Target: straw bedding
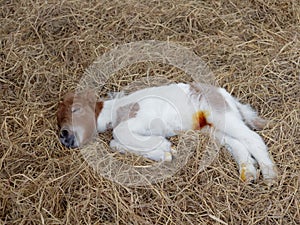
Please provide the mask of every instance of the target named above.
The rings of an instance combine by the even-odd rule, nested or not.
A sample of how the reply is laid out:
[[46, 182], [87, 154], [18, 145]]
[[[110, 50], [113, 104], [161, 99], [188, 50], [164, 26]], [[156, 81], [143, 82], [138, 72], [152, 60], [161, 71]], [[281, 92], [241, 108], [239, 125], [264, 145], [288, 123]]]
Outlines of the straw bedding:
[[[217, 1], [130, 1], [13, 1], [0, 2], [0, 98], [0, 224], [233, 224], [300, 224], [299, 175], [300, 166], [299, 129], [300, 15], [300, 1], [247, 0]], [[269, 120], [267, 127], [260, 133], [267, 144], [280, 173], [277, 183], [270, 188], [260, 179], [254, 184], [246, 184], [240, 181], [236, 165], [232, 157], [223, 149], [205, 170], [199, 171], [199, 155], [203, 147], [199, 146], [184, 166], [171, 177], [153, 184], [137, 187], [129, 187], [114, 182], [101, 176], [92, 169], [84, 159], [80, 150], [67, 149], [58, 142], [55, 114], [58, 102], [66, 92], [75, 89], [85, 70], [96, 58], [118, 45], [141, 40], [171, 41], [189, 48], [204, 60], [214, 74], [218, 83], [243, 102], [251, 104], [263, 117]], [[153, 62], [146, 62], [132, 65], [116, 73], [106, 85], [106, 91], [117, 91], [131, 82], [147, 75], [164, 77], [173, 82], [188, 80], [188, 76], [182, 71], [172, 66]], [[129, 156], [119, 155], [120, 160], [133, 162]], [[104, 140], [108, 141], [111, 134], [104, 134]]]

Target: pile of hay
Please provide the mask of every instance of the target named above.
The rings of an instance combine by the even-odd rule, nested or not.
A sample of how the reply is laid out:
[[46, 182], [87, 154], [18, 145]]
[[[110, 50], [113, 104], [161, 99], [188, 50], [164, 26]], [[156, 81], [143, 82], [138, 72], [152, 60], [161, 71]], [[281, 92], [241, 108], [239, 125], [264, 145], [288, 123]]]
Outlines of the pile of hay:
[[[28, 1], [1, 1], [0, 6], [0, 137], [0, 224], [191, 224], [300, 224], [299, 174], [300, 168], [299, 131], [300, 15], [300, 1], [260, 1], [256, 0], [210, 1], [148, 1], [144, 0], [114, 1]], [[78, 150], [65, 149], [58, 141], [55, 115], [58, 101], [67, 91], [75, 89], [85, 70], [97, 57], [119, 45], [140, 40], [154, 40], [174, 42], [191, 49], [206, 62], [220, 84], [243, 102], [251, 104], [264, 117], [270, 121], [267, 127], [260, 133], [267, 144], [280, 173], [278, 183], [270, 188], [260, 178], [256, 184], [246, 184], [240, 181], [236, 165], [232, 157], [223, 149], [213, 163], [203, 171], [199, 171], [199, 154], [195, 153], [181, 169], [170, 178], [143, 187], [126, 187], [102, 177], [91, 168]], [[172, 81], [184, 81], [188, 79], [186, 74], [173, 66], [158, 63], [148, 62], [131, 65], [118, 73], [106, 84], [106, 91], [116, 91], [131, 82], [145, 76], [163, 76]], [[203, 146], [199, 146], [197, 151], [201, 152]]]

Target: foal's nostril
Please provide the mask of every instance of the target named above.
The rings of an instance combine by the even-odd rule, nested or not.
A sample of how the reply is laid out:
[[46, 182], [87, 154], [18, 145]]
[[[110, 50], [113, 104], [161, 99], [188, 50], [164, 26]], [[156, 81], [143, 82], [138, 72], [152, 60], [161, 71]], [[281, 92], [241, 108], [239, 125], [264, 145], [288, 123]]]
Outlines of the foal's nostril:
[[75, 135], [72, 130], [66, 129], [68, 128], [65, 128], [61, 129], [59, 136], [61, 137], [59, 138], [61, 143], [67, 147], [70, 148], [76, 147], [78, 146], [77, 144]]
[[69, 131], [65, 129], [63, 129], [62, 131], [61, 129], [60, 136], [62, 138], [68, 137], [69, 133]]

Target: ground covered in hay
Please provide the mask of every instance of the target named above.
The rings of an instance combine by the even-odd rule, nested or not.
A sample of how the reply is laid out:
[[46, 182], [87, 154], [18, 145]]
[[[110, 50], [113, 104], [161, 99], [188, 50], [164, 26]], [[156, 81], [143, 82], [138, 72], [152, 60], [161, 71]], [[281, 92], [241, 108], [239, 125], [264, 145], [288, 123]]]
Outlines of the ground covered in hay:
[[[300, 167], [299, 130], [300, 14], [300, 1], [247, 0], [217, 1], [85, 1], [20, 1], [8, 0], [0, 2], [0, 208], [0, 224], [190, 224], [300, 224], [299, 175]], [[267, 127], [260, 133], [266, 142], [280, 172], [277, 184], [270, 188], [260, 178], [256, 184], [246, 184], [240, 181], [234, 160], [223, 150], [210, 166], [200, 173], [197, 153], [189, 159], [187, 164], [172, 177], [154, 184], [141, 187], [126, 187], [99, 176], [85, 161], [79, 151], [66, 149], [58, 141], [55, 115], [59, 99], [69, 90], [75, 89], [85, 69], [99, 56], [118, 45], [141, 40], [169, 41], [188, 47], [207, 62], [217, 79], [218, 83], [244, 102], [250, 103], [261, 115], [269, 120]], [[176, 68], [156, 63], [135, 64], [121, 72], [107, 84], [107, 89], [116, 90], [130, 82], [148, 74], [155, 76], [162, 75], [172, 81], [183, 81], [185, 75]]]

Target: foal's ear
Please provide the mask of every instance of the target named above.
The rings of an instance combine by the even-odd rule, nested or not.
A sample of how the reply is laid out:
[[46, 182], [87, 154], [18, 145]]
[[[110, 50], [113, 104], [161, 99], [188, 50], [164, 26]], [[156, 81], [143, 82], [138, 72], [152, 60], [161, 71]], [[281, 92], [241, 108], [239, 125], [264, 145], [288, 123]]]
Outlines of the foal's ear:
[[89, 90], [86, 90], [85, 96], [88, 101], [93, 104], [96, 104], [94, 103], [98, 100], [97, 99], [96, 91], [92, 89], [87, 89]]
[[72, 101], [73, 97], [74, 99], [75, 93], [70, 91], [69, 93], [68, 91], [68, 93], [64, 95], [63, 100], [64, 101], [70, 100], [71, 99]]

